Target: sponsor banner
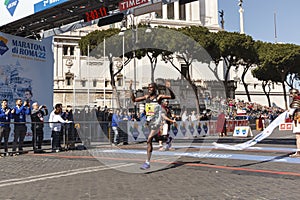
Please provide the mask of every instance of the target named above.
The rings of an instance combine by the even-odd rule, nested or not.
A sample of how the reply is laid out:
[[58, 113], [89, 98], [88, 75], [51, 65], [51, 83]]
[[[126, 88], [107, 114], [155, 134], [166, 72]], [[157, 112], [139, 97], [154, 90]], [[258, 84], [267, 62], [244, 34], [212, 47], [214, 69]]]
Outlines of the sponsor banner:
[[293, 123], [283, 123], [279, 125], [279, 130], [281, 131], [292, 130], [293, 128]]
[[[53, 105], [53, 67], [54, 63], [52, 45], [52, 38], [48, 38], [42, 41], [33, 40], [6, 34], [0, 32], [0, 57], [1, 61], [0, 66], [0, 85], [1, 89], [0, 94], [0, 99], [7, 99], [10, 108], [15, 107], [15, 101], [18, 97], [31, 103], [37, 102], [41, 105], [46, 105], [51, 113]], [[27, 123], [27, 134], [24, 140], [31, 140], [31, 125]], [[45, 135], [44, 139], [50, 139], [51, 132], [45, 130]], [[28, 115], [25, 121], [30, 122], [30, 116]], [[48, 121], [48, 116], [45, 117], [45, 121]], [[13, 137], [9, 137], [10, 141], [12, 141]], [[13, 124], [12, 127], [11, 125], [13, 132]], [[10, 135], [13, 136], [13, 133]]]
[[254, 145], [271, 135], [274, 129], [280, 125], [281, 123], [285, 122], [287, 111], [278, 116], [275, 120], [260, 133], [257, 135], [252, 139], [246, 142], [234, 145], [230, 145], [215, 143], [215, 142], [213, 143], [216, 147], [228, 149], [233, 150], [241, 150], [245, 149]]
[[148, 0], [124, 0], [120, 2], [119, 3], [119, 10], [122, 11], [136, 7], [141, 5], [146, 4], [150, 1]]
[[0, 11], [1, 15], [0, 22], [0, 26], [2, 26], [18, 20], [34, 14], [36, 13], [50, 8], [66, 2], [70, 0], [1, 0], [0, 3]]
[[249, 126], [236, 126], [233, 133], [233, 136], [238, 137], [252, 137], [253, 135], [251, 130]]
[[[208, 121], [199, 121], [187, 122], [177, 121], [176, 124], [171, 125], [169, 133], [171, 137], [179, 139], [192, 139], [196, 137], [198, 137], [210, 135], [216, 135], [219, 133], [217, 129], [218, 124], [218, 120], [212, 120]], [[135, 122], [129, 121], [127, 125], [128, 141], [129, 142], [139, 142], [146, 141], [150, 133], [150, 129], [149, 128], [145, 122], [137, 121]], [[238, 122], [237, 121], [231, 120], [229, 120], [225, 123], [234, 125]], [[246, 125], [247, 124], [247, 120], [240, 120], [240, 124]], [[235, 128], [236, 127], [233, 127], [231, 132], [233, 132]], [[252, 133], [250, 129], [249, 132], [251, 132]]]
[[[171, 125], [169, 133], [171, 137], [179, 139], [191, 139], [195, 137], [210, 135], [210, 128], [213, 127], [215, 128], [215, 124], [216, 122], [203, 121], [187, 122], [177, 121], [176, 124]], [[150, 133], [150, 129], [146, 123], [144, 122], [138, 121], [134, 122], [130, 121], [131, 122], [128, 122], [127, 130], [128, 136], [128, 142], [137, 142], [146, 141]]]
[[41, 1], [35, 4], [34, 5], [34, 13], [36, 13], [50, 8], [66, 2], [70, 0], [41, 0]]

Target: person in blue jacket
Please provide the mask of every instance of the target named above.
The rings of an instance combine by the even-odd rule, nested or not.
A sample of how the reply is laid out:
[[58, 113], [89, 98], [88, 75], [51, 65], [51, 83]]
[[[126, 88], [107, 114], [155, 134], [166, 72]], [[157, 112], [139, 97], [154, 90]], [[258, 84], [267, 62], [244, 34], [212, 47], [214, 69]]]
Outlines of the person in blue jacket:
[[8, 153], [8, 144], [9, 136], [11, 128], [10, 129], [11, 114], [11, 110], [8, 106], [8, 101], [7, 99], [3, 99], [1, 103], [0, 116], [0, 147], [1, 145], [2, 138], [4, 138], [4, 150], [6, 156]]
[[117, 145], [118, 143], [118, 141], [117, 141], [119, 133], [118, 132], [118, 125], [121, 120], [120, 111], [121, 110], [117, 109], [116, 110], [113, 115], [112, 118], [112, 129], [114, 132], [114, 138], [113, 145]]
[[12, 109], [11, 113], [12, 111], [14, 122], [14, 136], [12, 152], [16, 151], [16, 147], [18, 142], [18, 147], [19, 153], [22, 153], [23, 151], [23, 144], [25, 136], [27, 131], [26, 120], [26, 115], [30, 115], [30, 113], [31, 111], [29, 102], [25, 101], [23, 105], [23, 103], [21, 99], [17, 99], [16, 102], [16, 106]]

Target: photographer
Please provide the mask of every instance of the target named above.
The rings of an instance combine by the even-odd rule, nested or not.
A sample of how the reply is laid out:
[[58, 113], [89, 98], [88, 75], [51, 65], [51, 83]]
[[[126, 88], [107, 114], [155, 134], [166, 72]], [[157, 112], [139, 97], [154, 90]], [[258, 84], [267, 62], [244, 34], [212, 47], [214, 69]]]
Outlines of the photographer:
[[11, 113], [13, 114], [14, 124], [14, 134], [13, 147], [12, 151], [15, 152], [16, 150], [17, 143], [19, 142], [18, 147], [19, 153], [22, 153], [23, 151], [23, 144], [25, 136], [27, 131], [26, 120], [26, 115], [30, 115], [30, 110], [31, 112], [30, 105], [26, 100], [22, 106], [22, 102], [23, 103], [21, 99], [17, 99], [16, 102], [16, 106], [12, 109]]
[[[42, 153], [43, 151], [41, 147], [42, 145], [44, 133], [43, 131], [44, 125], [44, 116], [48, 115], [48, 110], [46, 106], [44, 105], [39, 106], [37, 102], [36, 102], [32, 104], [31, 116], [30, 114], [32, 124], [31, 125], [31, 129], [33, 134], [32, 139], [32, 143], [34, 152], [37, 153]], [[36, 149], [36, 143], [38, 147]]]
[[62, 113], [62, 117], [64, 120], [73, 121], [70, 123], [68, 123], [64, 125], [64, 132], [66, 140], [67, 149], [74, 150], [75, 148], [75, 127], [74, 129], [75, 124], [73, 123], [74, 119], [72, 107], [73, 106], [67, 105], [66, 111]]

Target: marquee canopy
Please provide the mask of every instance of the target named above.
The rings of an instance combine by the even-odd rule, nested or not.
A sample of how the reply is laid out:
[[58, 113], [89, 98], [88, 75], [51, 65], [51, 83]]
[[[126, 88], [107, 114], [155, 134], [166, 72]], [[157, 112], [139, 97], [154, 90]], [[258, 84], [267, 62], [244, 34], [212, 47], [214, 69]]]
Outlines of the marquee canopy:
[[[55, 28], [78, 21], [82, 20], [85, 13], [95, 9], [99, 9], [100, 7], [104, 6], [110, 11], [117, 10], [119, 6], [119, 0], [69, 0], [54, 6], [40, 11], [30, 15], [4, 25], [0, 27], [0, 32], [2, 32], [14, 35], [25, 37], [31, 37], [36, 39], [38, 33]], [[17, 0], [6, 0], [5, 3], [7, 5], [0, 5], [4, 8], [2, 9], [6, 9], [12, 14], [9, 3], [22, 3]], [[41, 0], [40, 4], [41, 3], [46, 3], [59, 2], [59, 0]], [[20, 12], [21, 6], [16, 5], [14, 9]]]

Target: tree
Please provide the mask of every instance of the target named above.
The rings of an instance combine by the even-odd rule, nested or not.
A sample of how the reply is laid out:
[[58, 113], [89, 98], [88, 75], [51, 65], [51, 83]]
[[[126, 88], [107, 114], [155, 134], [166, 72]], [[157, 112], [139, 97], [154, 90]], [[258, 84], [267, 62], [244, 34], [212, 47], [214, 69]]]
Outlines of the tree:
[[[120, 107], [120, 101], [119, 96], [117, 93], [116, 82], [116, 78], [118, 74], [122, 71], [123, 67], [127, 65], [133, 57], [133, 53], [132, 48], [133, 44], [129, 43], [124, 49], [130, 49], [130, 51], [125, 51], [124, 55], [126, 59], [124, 63], [116, 69], [114, 67], [114, 58], [123, 58], [123, 38], [119, 35], [120, 31], [119, 29], [108, 29], [106, 30], [97, 30], [90, 33], [84, 37], [83, 36], [79, 42], [79, 46], [81, 50], [82, 55], [88, 55], [87, 51], [89, 45], [90, 52], [90, 56], [98, 58], [103, 57], [104, 53], [108, 57], [109, 61], [110, 81], [114, 95], [117, 100], [117, 107]], [[131, 32], [126, 32], [124, 36], [125, 38], [132, 37]], [[105, 52], [102, 44], [104, 42], [105, 48]]]
[[[285, 107], [288, 108], [287, 102], [287, 98], [286, 87], [285, 83], [287, 83], [288, 77], [298, 73], [300, 68], [296, 67], [300, 64], [300, 47], [296, 45], [292, 44], [274, 44], [270, 43], [258, 42], [257, 46], [259, 57], [259, 65], [263, 68], [270, 68], [269, 74], [264, 73], [262, 76], [268, 76], [271, 75], [269, 79], [275, 82], [281, 82], [284, 94]], [[264, 77], [260, 78], [263, 79], [267, 79]], [[254, 73], [255, 77], [257, 75]]]
[[278, 73], [274, 73], [274, 69], [272, 65], [260, 65], [252, 70], [252, 75], [259, 80], [262, 81], [262, 87], [263, 91], [267, 98], [269, 108], [270, 107], [271, 107], [270, 93], [271, 91], [271, 84], [277, 83], [280, 82], [281, 78], [279, 74]]
[[[251, 37], [235, 32], [231, 32], [221, 31], [217, 33], [216, 32], [215, 41], [218, 45], [218, 50], [219, 48], [220, 53], [215, 55], [219, 55], [223, 58], [226, 69], [224, 77], [224, 85], [226, 93], [226, 97], [229, 97], [229, 90], [228, 86], [229, 76], [229, 72], [234, 65], [237, 69], [239, 66], [239, 64], [243, 64], [244, 68], [244, 77], [250, 67], [255, 61], [255, 53], [253, 47], [254, 42]], [[246, 90], [247, 90], [247, 83], [243, 82]], [[220, 60], [220, 58], [213, 58], [216, 60]]]
[[[202, 32], [203, 33], [207, 32], [208, 34], [208, 29], [202, 27], [198, 27], [192, 26], [193, 27], [188, 27], [176, 29], [171, 29], [164, 34], [165, 37], [162, 39], [168, 44], [166, 50], [168, 48], [167, 55], [163, 55], [163, 59], [172, 65], [188, 82], [192, 88], [196, 97], [197, 112], [200, 113], [200, 105], [198, 88], [195, 84], [190, 74], [190, 70], [192, 63], [196, 61], [204, 63], [211, 63], [211, 58], [207, 52], [198, 42], [193, 39], [196, 38], [200, 41], [203, 36]], [[187, 70], [182, 72], [181, 66], [176, 66], [174, 58], [178, 61], [184, 65]]]
[[241, 80], [245, 89], [246, 94], [248, 99], [248, 102], [251, 102], [251, 99], [250, 94], [248, 89], [248, 85], [245, 80], [245, 77], [247, 73], [250, 69], [258, 64], [259, 60], [259, 59], [257, 51], [255, 44], [255, 42], [252, 38], [251, 36], [244, 35], [240, 35], [244, 38], [242, 45], [241, 43], [240, 56], [240, 58], [237, 63], [238, 67], [241, 68], [242, 68], [243, 72], [242, 73]]

